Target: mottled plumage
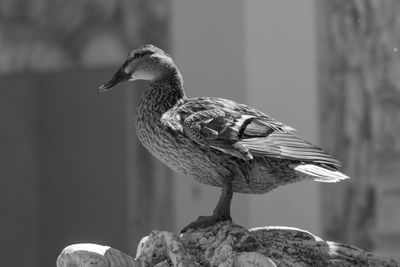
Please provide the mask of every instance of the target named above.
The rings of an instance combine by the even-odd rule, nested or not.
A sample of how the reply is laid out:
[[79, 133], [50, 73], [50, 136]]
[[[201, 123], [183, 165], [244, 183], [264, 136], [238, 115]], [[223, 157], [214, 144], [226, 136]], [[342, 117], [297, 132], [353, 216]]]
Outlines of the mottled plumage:
[[337, 171], [341, 164], [319, 148], [294, 134], [295, 130], [259, 111], [247, 106], [226, 99], [205, 97], [195, 98], [187, 98], [184, 93], [182, 77], [178, 69], [169, 56], [160, 49], [148, 45], [131, 52], [127, 60], [114, 76], [112, 80], [99, 89], [107, 90], [119, 82], [125, 80], [144, 79], [151, 80], [150, 86], [143, 96], [138, 107], [136, 129], [140, 141], [158, 159], [177, 172], [193, 178], [199, 182], [215, 186], [223, 186], [228, 180], [234, 192], [249, 193], [265, 193], [278, 186], [306, 179], [312, 179], [325, 182], [335, 182], [349, 177]]

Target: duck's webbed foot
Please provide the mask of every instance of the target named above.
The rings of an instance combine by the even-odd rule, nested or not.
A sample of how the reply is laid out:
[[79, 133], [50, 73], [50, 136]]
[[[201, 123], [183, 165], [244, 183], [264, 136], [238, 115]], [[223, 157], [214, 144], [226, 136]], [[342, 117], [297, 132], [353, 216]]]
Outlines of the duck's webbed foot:
[[181, 230], [181, 233], [183, 233], [189, 230], [190, 229], [199, 229], [208, 227], [222, 221], [230, 221], [232, 220], [230, 215], [218, 214], [214, 214], [210, 216], [199, 216], [199, 218], [195, 221], [191, 223], [185, 227]]
[[216, 207], [214, 210], [213, 215], [209, 216], [201, 216], [195, 221], [191, 223], [182, 229], [180, 233], [183, 233], [190, 229], [204, 228], [212, 225], [222, 221], [228, 221], [226, 220], [232, 221], [230, 214], [230, 208], [232, 196], [233, 195], [232, 188], [232, 182], [230, 178], [224, 178], [222, 185], [222, 192], [220, 198]]

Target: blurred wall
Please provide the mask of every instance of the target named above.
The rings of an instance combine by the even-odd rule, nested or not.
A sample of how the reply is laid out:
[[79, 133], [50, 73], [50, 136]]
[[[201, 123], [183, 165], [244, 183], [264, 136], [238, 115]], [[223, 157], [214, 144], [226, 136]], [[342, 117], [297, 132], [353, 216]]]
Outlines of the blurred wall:
[[[174, 58], [183, 75], [185, 88], [188, 97], [210, 96], [231, 99], [241, 102], [246, 102], [245, 35], [245, 23], [244, 2], [240, 0], [221, 0], [217, 1], [209, 0], [204, 1], [190, 0], [173, 0], [172, 21], [172, 42]], [[181, 229], [200, 215], [210, 215], [217, 203], [221, 189], [198, 183], [187, 177], [176, 176], [175, 190], [176, 223], [177, 229]], [[236, 222], [247, 226], [249, 214], [248, 196], [237, 194], [233, 197], [232, 215]]]
[[[28, 261], [37, 266], [53, 264], [58, 251], [70, 242], [97, 241], [132, 251], [137, 237], [155, 227], [169, 229], [175, 218], [174, 228], [178, 230], [199, 216], [211, 213], [219, 197], [220, 189], [200, 184], [184, 177], [178, 177], [172, 182], [163, 168], [154, 168], [156, 163], [132, 164], [133, 160], [140, 159], [150, 162], [152, 158], [133, 138], [133, 119], [135, 95], [129, 86], [110, 93], [106, 99], [97, 97], [96, 88], [124, 57], [129, 49], [148, 41], [168, 49], [171, 34], [173, 55], [184, 76], [188, 96], [213, 96], [227, 98], [252, 105], [291, 125], [311, 141], [315, 141], [316, 131], [314, 87], [314, 52], [312, 4], [308, 1], [300, 3], [285, 1], [244, 1], [239, 0], [199, 1], [173, 0], [170, 7], [165, 1], [27, 1], [0, 1], [0, 73], [13, 74], [1, 78], [1, 133], [2, 150], [0, 154], [2, 160], [0, 193], [2, 214], [0, 251], [8, 251], [2, 261], [8, 266], [15, 255], [14, 265], [23, 265]], [[235, 194], [232, 207], [235, 221], [245, 226], [283, 225], [298, 226], [318, 233], [317, 190], [315, 183], [304, 183], [282, 188], [263, 196], [254, 196]], [[106, 210], [114, 214], [95, 227], [89, 226], [103, 215], [99, 211]], [[114, 173], [118, 178], [111, 188], [108, 180]], [[149, 171], [156, 174], [162, 181], [150, 179]], [[26, 75], [27, 72], [42, 72], [39, 76]], [[176, 218], [165, 217], [165, 214], [173, 214], [176, 209]], [[136, 210], [141, 210], [142, 218], [135, 217]], [[175, 205], [164, 208], [172, 198]], [[158, 202], [163, 213], [153, 208]], [[105, 231], [101, 229], [111, 223], [111, 227]], [[146, 196], [152, 196], [151, 201], [143, 200]], [[165, 18], [171, 11], [172, 19]], [[107, 69], [92, 70], [100, 66]], [[146, 219], [152, 218], [152, 224]], [[70, 95], [67, 90], [72, 87]]]
[[[312, 142], [318, 144], [317, 136], [318, 132], [316, 92], [316, 59], [314, 1], [310, 0], [300, 1], [287, 1], [275, 0], [271, 1], [259, 0], [246, 1], [245, 13], [246, 23], [246, 83], [248, 103], [278, 120], [295, 128], [299, 135]], [[267, 194], [259, 196], [251, 196], [249, 203], [250, 209], [250, 226], [283, 225], [297, 227], [320, 234], [318, 183], [310, 181], [297, 183], [279, 188]]]
[[0, 254], [3, 264], [10, 266], [22, 266], [27, 262], [32, 263], [32, 266], [37, 266], [39, 249], [38, 244], [40, 238], [39, 229], [39, 185], [40, 179], [37, 136], [36, 129], [36, 100], [35, 93], [29, 90], [30, 81], [19, 79], [15, 76], [12, 82], [19, 86], [19, 90], [12, 92], [5, 87], [0, 77], [0, 143], [1, 147], [0, 154], [0, 248]]
[[[264, 1], [260, 0], [248, 1], [199, 1], [173, 0], [173, 18], [172, 23], [174, 56], [183, 74], [186, 90], [189, 96], [211, 96], [227, 98], [251, 105], [296, 128], [303, 137], [317, 143], [317, 133], [315, 77], [315, 33], [313, 1]], [[234, 221], [249, 227], [272, 225], [284, 225], [300, 227], [319, 234], [319, 225], [318, 184], [314, 182], [304, 182], [280, 188], [263, 196], [255, 196], [239, 194], [234, 195], [232, 207]], [[177, 211], [177, 228], [181, 227], [200, 215], [210, 214], [219, 197], [219, 189], [200, 184], [184, 177], [177, 177], [175, 202]]]
[[323, 138], [324, 146], [343, 162], [344, 170], [352, 179], [333, 187], [327, 185], [321, 187], [322, 199], [322, 216], [323, 231], [328, 238], [354, 245], [366, 250], [373, 250], [384, 256], [388, 256], [400, 259], [400, 102], [400, 56], [399, 52], [400, 38], [400, 2], [395, 0], [389, 1], [334, 1], [326, 0], [317, 2], [318, 40], [318, 67], [320, 136], [332, 136], [332, 138]]
[[122, 85], [108, 94], [98, 95], [97, 87], [108, 79], [122, 62], [129, 50], [145, 43], [153, 43], [165, 49], [169, 48], [169, 32], [170, 2], [162, 0], [143, 1], [51, 0], [0, 0], [0, 165], [0, 209], [2, 217], [0, 221], [0, 257], [4, 266], [54, 266], [56, 258], [63, 247], [75, 242], [97, 242], [114, 246], [124, 251], [134, 251], [140, 238], [156, 227], [170, 229], [173, 222], [172, 192], [173, 184], [169, 176], [170, 172], [139, 145], [135, 135], [133, 123], [137, 100], [144, 87], [144, 83]]

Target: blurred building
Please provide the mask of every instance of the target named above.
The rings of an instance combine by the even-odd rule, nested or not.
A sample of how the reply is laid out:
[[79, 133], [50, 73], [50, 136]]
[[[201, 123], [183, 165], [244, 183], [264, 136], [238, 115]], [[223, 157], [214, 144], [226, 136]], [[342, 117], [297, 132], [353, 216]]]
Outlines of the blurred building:
[[[105, 95], [98, 95], [97, 87], [109, 78], [130, 50], [144, 43], [154, 43], [172, 54], [184, 77], [186, 90], [189, 96], [213, 96], [227, 98], [253, 106], [297, 129], [299, 134], [311, 142], [321, 143], [318, 139], [317, 71], [316, 8], [312, 0], [302, 1], [222, 0], [218, 1], [156, 0], [149, 1], [131, 0], [76, 0], [72, 1], [28, 0], [8, 1], [0, 0], [0, 148], [0, 190], [2, 218], [0, 222], [0, 249], [5, 266], [18, 265], [46, 266], [53, 264], [61, 249], [70, 243], [87, 242], [107, 244], [133, 255], [138, 239], [153, 229], [178, 230], [199, 216], [211, 213], [219, 195], [219, 189], [199, 184], [186, 177], [178, 177], [153, 159], [136, 140], [133, 123], [136, 103], [146, 83], [126, 84]], [[279, 225], [298, 227], [322, 236], [320, 188], [316, 182], [303, 182], [277, 189], [269, 194], [258, 196], [235, 194], [233, 201], [233, 217], [236, 222], [248, 227]]]
[[120, 248], [125, 251], [134, 251], [138, 240], [147, 232], [157, 227], [171, 229], [174, 224], [172, 173], [153, 159], [137, 142], [133, 127], [135, 104], [143, 90], [143, 84], [127, 85], [111, 95], [100, 96], [97, 91], [98, 86], [110, 76], [132, 48], [148, 42], [169, 50], [171, 3], [167, 1], [27, 1], [16, 1], [0, 1], [0, 88], [1, 148], [0, 189], [2, 218], [0, 240], [3, 264], [9, 266], [54, 266], [58, 253], [66, 244], [80, 242], [93, 242], [107, 244]]

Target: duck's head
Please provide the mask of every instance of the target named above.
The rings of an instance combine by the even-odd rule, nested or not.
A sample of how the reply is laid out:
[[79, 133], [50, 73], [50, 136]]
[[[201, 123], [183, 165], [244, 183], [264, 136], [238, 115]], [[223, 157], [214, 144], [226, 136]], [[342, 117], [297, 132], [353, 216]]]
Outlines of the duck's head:
[[154, 81], [162, 78], [176, 71], [176, 67], [170, 56], [161, 49], [151, 45], [144, 45], [135, 50], [131, 51], [122, 66], [117, 71], [109, 81], [99, 87], [99, 92], [104, 92], [109, 90], [117, 84], [125, 81], [144, 80]]

